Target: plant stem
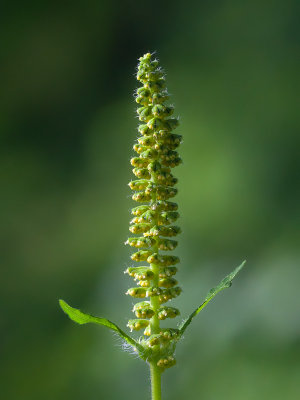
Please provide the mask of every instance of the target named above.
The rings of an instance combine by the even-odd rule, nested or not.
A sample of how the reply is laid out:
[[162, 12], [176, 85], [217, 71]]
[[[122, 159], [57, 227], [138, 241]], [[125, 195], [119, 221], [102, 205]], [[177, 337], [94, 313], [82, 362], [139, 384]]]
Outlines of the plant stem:
[[[157, 366], [156, 361], [152, 361], [150, 364], [151, 391], [151, 396], [152, 400], [161, 400], [161, 369]], [[157, 315], [160, 304], [158, 296], [152, 296], [150, 299], [150, 303], [154, 312], [154, 316], [150, 319], [151, 334], [158, 334], [160, 331], [160, 322]], [[159, 284], [159, 267], [154, 264], [150, 264], [150, 267], [154, 275], [152, 282], [153, 286], [158, 288]], [[156, 238], [156, 243], [153, 247], [153, 252], [159, 253], [158, 245], [157, 244], [158, 238]], [[156, 183], [156, 177], [155, 173], [151, 172], [151, 182]], [[152, 197], [152, 202], [156, 202], [156, 193]], [[154, 225], [158, 225], [158, 220], [154, 220]]]
[[[150, 303], [153, 310], [155, 314], [154, 315], [151, 319], [150, 321], [151, 329], [151, 334], [158, 334], [160, 331], [159, 320], [157, 314], [160, 305], [158, 296], [152, 296], [150, 299]], [[152, 282], [153, 286], [158, 287], [159, 273], [159, 268], [158, 266], [154, 264], [150, 264], [151, 269], [154, 274], [154, 276]], [[156, 248], [155, 251], [159, 251]]]
[[[157, 315], [158, 310], [160, 306], [159, 300], [158, 296], [154, 296], [150, 298], [150, 303], [152, 308], [154, 312], [154, 316], [151, 318], [150, 322], [151, 330], [151, 334], [158, 334], [160, 331], [160, 322]], [[158, 266], [154, 264], [150, 264], [150, 267], [154, 275], [152, 282], [153, 287], [158, 287], [159, 285], [159, 268]], [[159, 252], [158, 246], [157, 244], [158, 238], [155, 238], [156, 243], [155, 244], [152, 248], [154, 252], [158, 254]], [[155, 173], [151, 172], [151, 183], [152, 181], [155, 185], [156, 183], [156, 178]], [[152, 202], [155, 203], [157, 199], [156, 200], [156, 195], [155, 192], [152, 196]], [[157, 219], [155, 219], [153, 225], [158, 225], [158, 223]]]
[[150, 370], [151, 382], [151, 386], [152, 400], [161, 400], [161, 371], [159, 367], [157, 366], [155, 362], [151, 362], [153, 363], [150, 363]]

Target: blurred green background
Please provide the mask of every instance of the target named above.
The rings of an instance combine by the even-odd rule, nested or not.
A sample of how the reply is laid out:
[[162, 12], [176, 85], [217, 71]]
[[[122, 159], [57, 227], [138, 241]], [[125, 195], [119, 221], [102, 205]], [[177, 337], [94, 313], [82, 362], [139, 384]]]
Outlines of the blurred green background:
[[177, 352], [178, 365], [164, 374], [164, 399], [247, 400], [293, 400], [300, 398], [299, 237], [299, 77], [297, 1], [235, 0], [184, 2], [176, 0], [161, 2], [90, 0], [69, 2], [27, 0], [1, 3], [0, 121], [1, 143], [0, 175], [1, 191], [0, 245], [1, 249], [1, 355], [1, 397], [6, 400], [147, 399], [150, 395], [147, 365], [121, 350], [122, 343], [108, 331], [92, 326], [76, 326], [58, 309], [57, 298], [63, 298], [76, 307], [111, 319], [124, 328], [131, 314], [132, 300], [123, 294], [133, 282], [122, 273], [130, 263], [130, 251], [123, 244], [128, 234], [129, 211], [133, 204], [127, 184], [132, 177], [129, 161], [137, 131], [133, 94], [137, 84], [134, 76], [137, 58], [146, 52], [155, 50], [167, 74], [167, 84], [181, 122], [178, 133], [185, 135], [181, 153], [185, 163], [174, 171], [179, 179], [180, 224], [183, 230], [177, 253], [182, 261], [178, 277], [185, 293], [173, 304], [180, 304], [183, 318], [204, 298], [206, 292], [245, 258], [249, 262], [230, 290], [219, 295], [192, 324]]

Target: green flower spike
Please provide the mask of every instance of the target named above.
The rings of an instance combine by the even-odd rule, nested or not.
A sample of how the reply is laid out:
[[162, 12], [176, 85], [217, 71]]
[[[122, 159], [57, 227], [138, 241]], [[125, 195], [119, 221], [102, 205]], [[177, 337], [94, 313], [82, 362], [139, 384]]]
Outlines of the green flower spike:
[[204, 300], [187, 319], [180, 324], [178, 329], [172, 328], [162, 329], [159, 321], [180, 316], [178, 308], [162, 305], [180, 295], [181, 290], [175, 277], [180, 259], [176, 256], [167, 253], [177, 248], [177, 241], [173, 239], [180, 233], [180, 228], [174, 224], [179, 217], [177, 204], [171, 201], [177, 194], [177, 178], [173, 176], [172, 169], [182, 162], [177, 150], [182, 140], [182, 135], [172, 133], [179, 123], [178, 118], [173, 117], [174, 107], [165, 104], [169, 97], [166, 87], [164, 73], [157, 60], [148, 53], [139, 59], [137, 78], [141, 85], [136, 92], [137, 112], [140, 122], [138, 129], [140, 136], [133, 148], [138, 155], [132, 158], [133, 173], [137, 178], [128, 184], [134, 192], [131, 199], [141, 204], [130, 211], [134, 217], [130, 223], [130, 232], [139, 236], [131, 237], [125, 243], [138, 249], [130, 258], [137, 263], [143, 262], [143, 266], [135, 265], [128, 268], [125, 272], [136, 281], [138, 286], [128, 289], [127, 294], [137, 299], [146, 299], [135, 304], [132, 311], [138, 319], [130, 319], [127, 325], [131, 332], [143, 329], [145, 334], [138, 339], [134, 339], [109, 320], [92, 316], [70, 306], [60, 299], [60, 305], [64, 312], [74, 321], [80, 324], [93, 323], [103, 325], [114, 331], [144, 360], [150, 365], [152, 393], [152, 400], [161, 400], [161, 373], [175, 364], [174, 352], [178, 342], [192, 320], [208, 303], [220, 291], [231, 286], [233, 279], [244, 265], [245, 261], [210, 291]]

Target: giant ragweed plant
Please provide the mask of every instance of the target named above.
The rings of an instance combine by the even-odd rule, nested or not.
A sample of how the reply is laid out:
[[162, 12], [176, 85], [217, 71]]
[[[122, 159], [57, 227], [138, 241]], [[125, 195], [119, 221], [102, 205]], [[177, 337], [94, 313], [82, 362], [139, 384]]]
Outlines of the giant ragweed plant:
[[60, 306], [70, 318], [79, 324], [92, 323], [103, 325], [117, 332], [121, 338], [127, 342], [136, 354], [149, 364], [151, 373], [152, 400], [161, 400], [161, 373], [175, 364], [174, 352], [187, 327], [193, 319], [218, 292], [231, 286], [232, 280], [242, 267], [243, 263], [211, 290], [198, 308], [176, 328], [160, 328], [160, 320], [177, 317], [181, 312], [176, 308], [165, 304], [180, 295], [181, 291], [175, 276], [180, 259], [168, 253], [176, 248], [178, 242], [174, 239], [180, 232], [180, 228], [174, 224], [179, 216], [177, 204], [169, 200], [177, 195], [176, 180], [171, 170], [182, 162], [177, 150], [182, 140], [182, 136], [172, 132], [178, 125], [178, 119], [173, 117], [174, 107], [165, 103], [170, 99], [166, 88], [164, 73], [157, 60], [148, 53], [139, 59], [137, 78], [141, 85], [136, 92], [137, 112], [140, 122], [138, 129], [139, 135], [133, 150], [139, 155], [131, 159], [134, 174], [138, 179], [130, 181], [129, 186], [134, 192], [131, 199], [141, 204], [131, 210], [133, 216], [129, 230], [137, 236], [129, 238], [125, 243], [137, 249], [130, 258], [138, 264], [129, 267], [126, 271], [137, 283], [136, 287], [128, 289], [127, 294], [139, 300], [132, 309], [137, 319], [130, 319], [127, 326], [133, 331], [143, 330], [144, 335], [137, 339], [130, 336], [109, 320], [92, 316], [70, 306], [61, 299]]

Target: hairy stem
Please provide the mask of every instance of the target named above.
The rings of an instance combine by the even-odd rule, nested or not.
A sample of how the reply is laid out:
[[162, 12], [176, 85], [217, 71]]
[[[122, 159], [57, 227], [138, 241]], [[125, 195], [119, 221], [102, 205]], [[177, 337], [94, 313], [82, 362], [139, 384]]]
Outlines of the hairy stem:
[[151, 384], [151, 388], [152, 400], [161, 400], [161, 369], [157, 366], [155, 362], [151, 363], [150, 364], [150, 368]]

